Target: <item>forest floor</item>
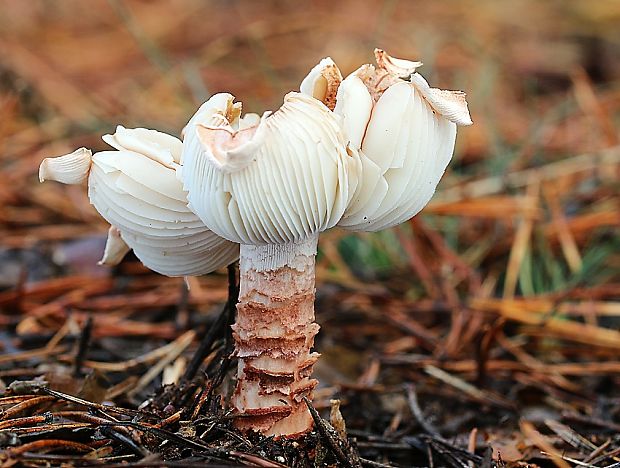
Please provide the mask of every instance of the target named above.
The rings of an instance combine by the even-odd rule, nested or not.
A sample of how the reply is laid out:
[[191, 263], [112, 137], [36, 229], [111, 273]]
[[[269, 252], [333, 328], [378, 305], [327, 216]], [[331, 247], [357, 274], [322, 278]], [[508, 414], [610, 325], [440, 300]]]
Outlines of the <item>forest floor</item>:
[[[0, 462], [1, 466], [245, 466], [620, 467], [620, 125], [620, 8], [617, 2], [462, 1], [458, 2], [261, 2], [178, 1], [0, 2]], [[376, 45], [397, 56], [425, 61], [421, 72], [436, 87], [467, 90], [474, 126], [460, 129], [455, 157], [430, 205], [408, 224], [387, 232], [357, 235], [334, 230], [322, 235], [317, 266], [317, 321], [322, 327], [315, 346], [322, 355], [314, 373], [321, 383], [310, 406], [316, 411], [316, 430], [301, 442], [283, 441], [237, 433], [225, 405], [237, 366], [229, 351], [232, 305], [226, 271], [184, 281], [150, 273], [131, 255], [114, 269], [98, 266], [107, 228], [88, 202], [84, 187], [38, 184], [37, 169], [43, 157], [64, 154], [80, 146], [105, 149], [100, 134], [113, 132], [115, 124], [155, 128], [177, 134], [201, 102], [214, 92], [228, 90], [247, 103], [248, 111], [277, 108], [285, 92], [293, 90], [318, 59], [330, 54], [346, 74], [369, 60]]]

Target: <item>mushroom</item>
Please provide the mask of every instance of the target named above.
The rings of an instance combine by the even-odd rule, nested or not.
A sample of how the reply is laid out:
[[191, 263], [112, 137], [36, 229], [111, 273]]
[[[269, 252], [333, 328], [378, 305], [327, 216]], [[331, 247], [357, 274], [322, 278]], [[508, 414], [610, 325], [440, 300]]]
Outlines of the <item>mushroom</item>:
[[350, 230], [375, 231], [399, 224], [417, 214], [430, 199], [452, 155], [456, 136], [456, 124], [471, 125], [464, 93], [431, 88], [416, 70], [422, 63], [396, 59], [376, 49], [377, 67], [365, 65], [343, 80], [337, 65], [327, 57], [311, 70], [298, 91], [287, 94], [277, 112], [241, 116], [241, 105], [228, 93], [216, 94], [202, 105], [184, 128], [184, 141], [153, 130], [117, 128], [116, 134], [103, 137], [115, 150], [94, 154], [83, 148], [64, 156], [43, 160], [39, 177], [72, 184], [88, 179], [90, 201], [111, 226], [102, 263], [117, 263], [131, 248], [147, 267], [170, 276], [205, 274], [240, 258], [240, 295], [233, 332], [238, 360], [237, 383], [232, 399], [238, 429], [255, 430], [267, 435], [296, 437], [312, 429], [312, 419], [303, 397], [310, 398], [318, 380], [311, 379], [312, 369], [320, 354], [311, 351], [319, 328], [314, 318], [315, 260], [319, 233], [337, 225]]
[[229, 94], [217, 94], [205, 103], [185, 128], [181, 175], [191, 208], [217, 235], [240, 244], [240, 296], [233, 328], [238, 360], [237, 384], [232, 400], [238, 429], [259, 431], [266, 435], [295, 437], [312, 429], [312, 419], [302, 397], [310, 398], [317, 381], [311, 378], [312, 368], [319, 355], [311, 350], [319, 327], [314, 321], [315, 263], [318, 233], [337, 225], [353, 230], [378, 231], [411, 218], [428, 202], [451, 157], [455, 144], [456, 124], [471, 124], [463, 93], [432, 89], [415, 70], [419, 63], [396, 59], [376, 50], [378, 67], [364, 66], [341, 82], [341, 74], [331, 59], [323, 59], [302, 82], [301, 93], [289, 93], [278, 112], [241, 118], [241, 105]]
[[145, 266], [159, 273], [170, 276], [191, 276], [205, 274], [234, 262], [238, 257], [238, 245], [221, 238], [208, 229], [187, 206], [187, 198], [177, 174], [182, 147], [182, 143], [179, 139], [161, 132], [141, 128], [129, 129], [118, 126], [114, 135], [104, 135], [103, 140], [117, 150], [99, 152], [93, 155], [89, 149], [81, 148], [68, 155], [44, 159], [39, 170], [40, 181], [53, 180], [67, 184], [79, 184], [88, 178], [88, 193], [91, 202], [104, 219], [111, 224], [101, 264], [113, 265], [119, 263], [131, 248]]
[[181, 175], [191, 208], [215, 233], [240, 245], [240, 293], [236, 320], [233, 330], [238, 360], [237, 386], [232, 399], [233, 407], [240, 416], [235, 422], [240, 429], [260, 431], [265, 434], [292, 437], [307, 432], [312, 426], [312, 418], [303, 400], [304, 396], [310, 397], [317, 381], [309, 377], [319, 354], [311, 351], [319, 326], [314, 322], [315, 258], [319, 232], [334, 226], [341, 218], [350, 200], [351, 187], [356, 187], [355, 160], [347, 150], [337, 117], [318, 100], [300, 93], [288, 93], [279, 111], [264, 114], [260, 120], [255, 116], [240, 118], [240, 106], [230, 94], [217, 94], [206, 102], [186, 126]]

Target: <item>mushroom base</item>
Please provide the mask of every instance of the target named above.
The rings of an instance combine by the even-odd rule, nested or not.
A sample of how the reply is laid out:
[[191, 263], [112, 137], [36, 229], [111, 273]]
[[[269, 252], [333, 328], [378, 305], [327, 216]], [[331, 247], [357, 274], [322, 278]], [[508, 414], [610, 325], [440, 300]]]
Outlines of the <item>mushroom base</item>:
[[318, 380], [311, 379], [312, 367], [320, 355], [311, 351], [319, 327], [314, 321], [315, 269], [316, 248], [318, 235], [299, 243], [255, 246], [241, 246], [240, 257], [240, 291], [236, 323], [232, 326], [238, 360], [237, 386], [232, 399], [233, 407], [239, 416], [236, 420], [236, 426], [243, 431], [253, 430], [268, 435], [291, 437], [300, 436], [312, 429], [313, 420], [302, 397], [310, 398]]

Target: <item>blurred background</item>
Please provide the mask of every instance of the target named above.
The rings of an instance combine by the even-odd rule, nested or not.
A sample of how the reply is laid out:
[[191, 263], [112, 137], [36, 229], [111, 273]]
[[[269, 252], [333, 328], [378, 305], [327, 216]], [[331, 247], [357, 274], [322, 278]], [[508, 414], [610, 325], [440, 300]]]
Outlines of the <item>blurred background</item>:
[[[333, 396], [341, 397], [346, 420], [362, 441], [365, 432], [398, 438], [420, 430], [406, 390], [413, 382], [424, 413], [441, 434], [490, 444], [508, 460], [545, 458], [551, 449], [586, 459], [585, 449], [572, 446], [544, 421], [582, 421], [574, 429], [597, 446], [620, 424], [620, 196], [618, 191], [620, 94], [620, 1], [465, 0], [446, 2], [398, 1], [330, 1], [68, 0], [64, 2], [0, 0], [0, 354], [1, 384], [44, 374], [61, 388], [77, 392], [82, 382], [60, 377], [76, 363], [76, 346], [89, 316], [93, 342], [78, 366], [105, 374], [102, 398], [135, 405], [163, 382], [158, 373], [129, 395], [108, 391], [120, 384], [139, 379], [149, 361], [126, 367], [105, 366], [159, 349], [189, 330], [210, 323], [226, 298], [226, 274], [193, 279], [189, 295], [180, 280], [152, 275], [130, 257], [114, 271], [98, 266], [107, 226], [90, 205], [83, 187], [37, 183], [37, 169], [42, 158], [67, 153], [80, 146], [103, 150], [102, 134], [113, 133], [116, 125], [153, 128], [177, 135], [200, 104], [217, 91], [231, 91], [249, 113], [275, 109], [322, 57], [331, 56], [345, 75], [373, 60], [372, 49], [380, 47], [395, 56], [424, 62], [420, 72], [436, 88], [466, 90], [474, 126], [459, 128], [455, 156], [430, 205], [409, 224], [382, 233], [353, 235], [335, 230], [322, 236], [318, 268], [317, 314], [322, 330], [316, 346], [325, 357], [316, 370], [323, 385], [316, 394], [319, 409]], [[195, 346], [191, 338], [166, 365], [177, 365], [177, 377]], [[367, 442], [366, 449], [387, 459], [389, 455]]]

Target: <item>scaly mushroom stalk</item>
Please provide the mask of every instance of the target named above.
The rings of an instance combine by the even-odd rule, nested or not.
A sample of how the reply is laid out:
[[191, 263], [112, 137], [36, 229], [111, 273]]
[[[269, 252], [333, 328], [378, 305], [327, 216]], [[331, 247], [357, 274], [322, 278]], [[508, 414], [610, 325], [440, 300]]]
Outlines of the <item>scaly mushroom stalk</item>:
[[266, 435], [286, 435], [290, 437], [305, 433], [312, 424], [312, 419], [302, 397], [312, 398], [312, 391], [319, 381], [310, 378], [313, 366], [320, 355], [311, 351], [319, 326], [314, 322], [315, 260], [318, 235], [314, 235], [299, 243], [252, 245], [242, 245], [240, 252], [240, 291], [236, 322], [233, 327], [233, 331], [238, 359], [237, 385], [232, 401], [233, 407], [242, 417], [236, 419], [236, 424], [240, 429], [261, 431]]

